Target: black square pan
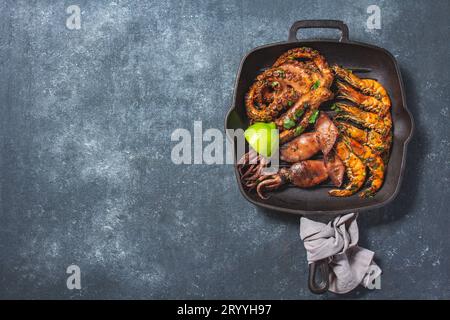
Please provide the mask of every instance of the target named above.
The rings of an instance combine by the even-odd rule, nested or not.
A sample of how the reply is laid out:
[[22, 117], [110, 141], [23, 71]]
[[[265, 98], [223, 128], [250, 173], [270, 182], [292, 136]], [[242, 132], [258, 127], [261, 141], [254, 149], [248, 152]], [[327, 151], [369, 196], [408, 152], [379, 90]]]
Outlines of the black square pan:
[[[348, 36], [348, 28], [342, 21], [332, 20], [305, 20], [295, 22], [290, 29], [288, 41], [266, 45], [253, 49], [242, 59], [237, 76], [234, 93], [234, 104], [226, 115], [225, 124], [225, 129], [247, 128], [249, 123], [246, 113], [244, 101], [246, 93], [261, 69], [271, 66], [280, 55], [289, 49], [305, 46], [318, 50], [327, 60], [330, 65], [337, 64], [350, 68], [365, 68], [370, 69], [370, 73], [365, 73], [364, 77], [377, 79], [387, 90], [392, 101], [393, 141], [391, 153], [383, 186], [373, 198], [361, 198], [356, 194], [350, 197], [344, 198], [330, 197], [327, 192], [330, 188], [322, 187], [307, 189], [289, 187], [269, 193], [270, 197], [266, 200], [262, 200], [252, 191], [245, 190], [240, 182], [235, 160], [234, 168], [239, 188], [244, 197], [255, 205], [273, 210], [302, 215], [321, 214], [338, 214], [379, 208], [393, 200], [399, 191], [405, 165], [407, 146], [413, 132], [413, 119], [406, 105], [404, 88], [399, 68], [393, 55], [386, 50], [372, 45], [349, 41]], [[340, 40], [297, 40], [297, 31], [301, 28], [331, 28], [338, 29], [343, 33]]]

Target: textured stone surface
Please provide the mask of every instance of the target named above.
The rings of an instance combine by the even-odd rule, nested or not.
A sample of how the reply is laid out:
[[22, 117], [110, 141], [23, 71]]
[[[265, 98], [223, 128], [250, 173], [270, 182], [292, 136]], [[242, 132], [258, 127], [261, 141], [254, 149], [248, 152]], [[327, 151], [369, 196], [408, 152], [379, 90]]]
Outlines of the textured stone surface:
[[[361, 244], [377, 252], [376, 258], [384, 271], [381, 290], [371, 291], [360, 289], [342, 298], [450, 298], [449, 222], [450, 142], [449, 53], [450, 5], [448, 1], [395, 1], [212, 1], [11, 1], [0, 2], [0, 99], [1, 116], [0, 189], [1, 193], [0, 250], [0, 298], [276, 298], [336, 298], [335, 295], [314, 296], [307, 290], [305, 253], [298, 235], [298, 218], [260, 210], [245, 201], [239, 193], [230, 166], [208, 165], [176, 166], [170, 160], [170, 134], [177, 127], [192, 129], [194, 120], [202, 120], [204, 128], [223, 128], [223, 119], [231, 100], [236, 71], [242, 55], [256, 46], [284, 40], [293, 21], [301, 19], [328, 18], [344, 20], [349, 26], [351, 39], [370, 43], [386, 48], [396, 56], [401, 67], [406, 87], [408, 105], [416, 120], [416, 134], [410, 145], [404, 182], [398, 198], [385, 208], [360, 216]], [[82, 290], [67, 290], [65, 269], [71, 264], [79, 264], [82, 274]], [[65, 25], [68, 4], [78, 4], [82, 11], [82, 30], [68, 30]], [[367, 8], [372, 3], [381, 7], [382, 30], [366, 29]], [[316, 31], [307, 31], [305, 36], [322, 35]]]

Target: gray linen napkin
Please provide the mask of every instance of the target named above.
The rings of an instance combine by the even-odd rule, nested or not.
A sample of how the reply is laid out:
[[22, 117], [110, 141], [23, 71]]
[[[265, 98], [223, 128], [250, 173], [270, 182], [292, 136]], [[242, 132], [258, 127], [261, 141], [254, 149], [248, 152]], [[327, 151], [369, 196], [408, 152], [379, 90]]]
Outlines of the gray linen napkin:
[[373, 260], [374, 252], [357, 246], [359, 235], [358, 227], [356, 220], [358, 215], [354, 213], [350, 213], [345, 215], [339, 216], [327, 224], [315, 221], [302, 217], [300, 221], [300, 236], [307, 251], [307, 258], [309, 264], [329, 257], [330, 275], [330, 282], [329, 291], [340, 294], [349, 292], [355, 288], [360, 284], [366, 287], [381, 274], [381, 269], [377, 266]]

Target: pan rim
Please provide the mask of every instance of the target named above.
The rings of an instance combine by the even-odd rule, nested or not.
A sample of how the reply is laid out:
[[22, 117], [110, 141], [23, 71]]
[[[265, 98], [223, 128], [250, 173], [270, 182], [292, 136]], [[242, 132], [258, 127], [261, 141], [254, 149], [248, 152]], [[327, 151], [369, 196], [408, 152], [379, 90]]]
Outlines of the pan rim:
[[276, 46], [298, 43], [301, 46], [308, 43], [322, 43], [345, 44], [354, 45], [377, 50], [382, 52], [388, 56], [393, 62], [398, 82], [400, 86], [400, 93], [402, 100], [402, 107], [407, 114], [411, 123], [411, 127], [408, 136], [402, 141], [403, 147], [399, 176], [396, 182], [395, 188], [388, 198], [378, 203], [356, 207], [351, 209], [327, 210], [310, 210], [292, 209], [269, 204], [250, 198], [243, 188], [239, 178], [239, 173], [236, 164], [237, 160], [234, 153], [234, 169], [235, 175], [240, 192], [247, 201], [259, 207], [280, 212], [298, 215], [336, 215], [354, 211], [359, 212], [377, 209], [385, 206], [394, 200], [398, 196], [403, 179], [405, 170], [408, 145], [415, 131], [414, 119], [407, 105], [403, 80], [398, 63], [394, 56], [386, 49], [371, 44], [354, 41], [342, 41], [330, 39], [302, 39], [298, 41], [283, 41], [264, 45], [256, 47], [245, 54], [240, 62], [235, 81], [233, 96], [233, 103], [228, 110], [225, 117], [225, 130], [227, 138], [233, 143], [232, 139], [227, 132], [228, 119], [232, 112], [236, 109], [235, 105], [238, 88], [239, 80], [241, 76], [243, 66], [248, 57], [255, 52], [264, 49]]

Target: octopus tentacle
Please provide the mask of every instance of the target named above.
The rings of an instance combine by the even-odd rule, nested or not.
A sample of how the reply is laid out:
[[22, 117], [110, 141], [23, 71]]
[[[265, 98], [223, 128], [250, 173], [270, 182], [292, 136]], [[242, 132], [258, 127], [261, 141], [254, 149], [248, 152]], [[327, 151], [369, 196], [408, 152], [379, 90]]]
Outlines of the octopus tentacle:
[[322, 82], [319, 84], [324, 87], [330, 87], [333, 80], [333, 73], [331, 68], [329, 68], [328, 64], [324, 57], [320, 55], [318, 51], [311, 48], [302, 47], [300, 48], [295, 48], [288, 51], [281, 56], [276, 61], [273, 66], [276, 67], [290, 61], [294, 61], [298, 59], [309, 59], [313, 61], [315, 65], [322, 75]]
[[302, 102], [305, 101], [304, 108], [307, 108], [303, 116], [297, 126], [293, 128], [287, 129], [282, 127], [287, 120], [285, 119], [291, 119], [296, 116], [297, 110], [292, 108], [278, 119], [275, 122], [281, 131], [280, 136], [280, 143], [283, 144], [301, 134], [313, 121], [310, 121], [312, 116], [316, 113], [321, 103], [332, 98], [333, 94], [329, 89], [325, 88], [319, 88], [316, 90], [312, 91], [305, 95], [301, 97]]
[[[303, 113], [314, 96], [320, 96], [320, 89], [329, 89], [333, 80], [333, 73], [326, 61], [317, 51], [310, 48], [297, 48], [288, 51], [279, 58], [271, 68], [258, 75], [255, 83], [251, 86], [246, 98], [245, 102], [247, 114], [252, 121], [261, 121], [266, 122], [275, 120], [285, 110], [289, 111], [283, 118], [278, 121], [278, 126], [280, 130], [289, 129], [283, 127], [281, 124], [289, 118], [294, 121], [299, 120], [299, 114]], [[308, 61], [299, 61], [296, 59], [308, 59]]]

